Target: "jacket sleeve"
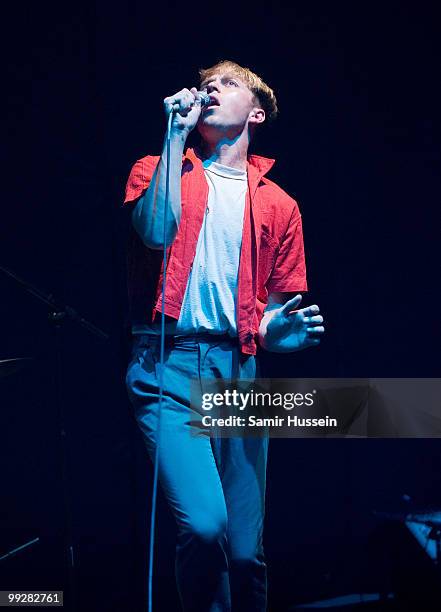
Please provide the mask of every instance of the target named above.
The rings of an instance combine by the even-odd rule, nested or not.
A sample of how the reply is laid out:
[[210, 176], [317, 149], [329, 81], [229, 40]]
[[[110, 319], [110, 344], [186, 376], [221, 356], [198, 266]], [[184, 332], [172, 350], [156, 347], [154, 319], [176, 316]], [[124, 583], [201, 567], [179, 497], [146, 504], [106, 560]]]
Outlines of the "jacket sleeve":
[[159, 156], [146, 156], [136, 161], [132, 168], [126, 184], [124, 202], [126, 204], [133, 202], [139, 198], [148, 187], [160, 158]]
[[268, 293], [279, 292], [290, 292], [307, 291], [306, 269], [301, 215], [296, 204], [290, 218], [290, 220], [281, 243], [271, 275], [267, 283], [267, 289]]

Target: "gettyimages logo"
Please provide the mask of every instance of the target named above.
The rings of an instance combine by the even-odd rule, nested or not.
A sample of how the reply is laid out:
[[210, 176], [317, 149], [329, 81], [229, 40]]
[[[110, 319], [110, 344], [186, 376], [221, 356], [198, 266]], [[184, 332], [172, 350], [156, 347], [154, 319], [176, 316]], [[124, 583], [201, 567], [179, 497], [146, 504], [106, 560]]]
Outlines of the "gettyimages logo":
[[297, 407], [306, 406], [313, 406], [316, 390], [306, 393], [284, 393], [276, 392], [274, 393], [251, 390], [246, 392], [241, 392], [236, 389], [227, 389], [223, 392], [211, 393], [203, 393], [202, 398], [202, 410], [211, 410], [215, 407], [235, 407], [240, 411], [253, 407], [282, 407], [286, 410], [291, 410]]
[[212, 379], [192, 382], [192, 409], [197, 417], [192, 423], [194, 433], [200, 434], [201, 429], [210, 435], [225, 437], [266, 435], [276, 437], [441, 437], [441, 379], [268, 379], [240, 380]]
[[299, 431], [315, 429], [320, 431], [322, 436], [325, 431], [337, 431], [338, 423], [337, 419], [326, 414], [319, 407], [317, 389], [307, 381], [279, 379], [233, 380], [214, 380], [203, 380], [202, 390], [192, 396], [194, 409], [201, 415], [200, 425], [209, 430], [210, 434], [229, 437], [270, 435], [277, 437], [293, 437], [299, 435]]

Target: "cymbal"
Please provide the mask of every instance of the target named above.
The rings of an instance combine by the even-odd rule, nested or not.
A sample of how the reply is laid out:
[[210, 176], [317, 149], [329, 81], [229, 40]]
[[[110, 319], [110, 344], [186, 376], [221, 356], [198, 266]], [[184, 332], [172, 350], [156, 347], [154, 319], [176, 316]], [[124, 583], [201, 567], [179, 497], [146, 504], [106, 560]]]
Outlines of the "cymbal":
[[0, 360], [0, 377], [5, 377], [14, 374], [20, 370], [24, 367], [29, 364], [29, 362], [34, 359], [30, 357], [24, 358], [12, 358], [8, 359]]

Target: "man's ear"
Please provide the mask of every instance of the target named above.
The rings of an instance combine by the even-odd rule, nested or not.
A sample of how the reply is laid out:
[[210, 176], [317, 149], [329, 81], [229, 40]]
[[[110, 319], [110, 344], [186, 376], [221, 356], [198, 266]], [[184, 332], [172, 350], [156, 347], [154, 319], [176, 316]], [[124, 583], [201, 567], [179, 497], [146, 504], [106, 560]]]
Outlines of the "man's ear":
[[260, 124], [264, 122], [266, 117], [265, 112], [262, 108], [256, 107], [254, 107], [251, 112], [250, 119], [249, 123]]

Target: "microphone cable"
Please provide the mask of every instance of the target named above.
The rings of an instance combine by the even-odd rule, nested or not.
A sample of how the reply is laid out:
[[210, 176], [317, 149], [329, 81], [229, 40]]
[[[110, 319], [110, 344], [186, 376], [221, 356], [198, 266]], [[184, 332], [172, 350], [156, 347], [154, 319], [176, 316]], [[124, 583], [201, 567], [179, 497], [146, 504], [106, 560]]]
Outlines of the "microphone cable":
[[[163, 268], [162, 291], [161, 318], [160, 349], [159, 376], [159, 395], [157, 428], [156, 445], [154, 459], [154, 473], [152, 491], [152, 503], [150, 525], [149, 563], [148, 570], [148, 612], [153, 612], [152, 601], [153, 572], [156, 514], [158, 479], [158, 462], [160, 442], [160, 429], [163, 398], [163, 378], [165, 343], [165, 299], [166, 277], [167, 252], [166, 239], [166, 228], [170, 186], [170, 147], [171, 125], [175, 109], [172, 105], [167, 120], [166, 145], [166, 180], [165, 203], [163, 221]], [[199, 91], [198, 94], [200, 100], [201, 106], [207, 106], [211, 101], [210, 96], [204, 91]]]
[[162, 291], [161, 318], [160, 349], [159, 376], [159, 394], [156, 445], [154, 460], [154, 471], [152, 491], [152, 501], [150, 527], [149, 561], [148, 572], [148, 612], [153, 612], [152, 601], [153, 571], [154, 555], [155, 533], [158, 478], [158, 464], [160, 441], [161, 419], [163, 396], [163, 377], [164, 363], [165, 341], [165, 299], [166, 277], [167, 250], [166, 239], [166, 227], [169, 198], [170, 157], [170, 140], [171, 124], [173, 116], [173, 107], [169, 113], [167, 122], [166, 145], [166, 179], [165, 202], [163, 222], [163, 268]]

